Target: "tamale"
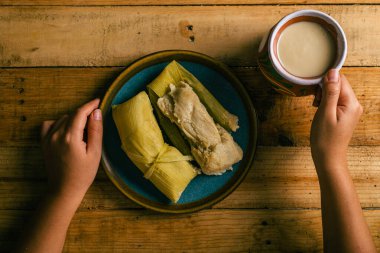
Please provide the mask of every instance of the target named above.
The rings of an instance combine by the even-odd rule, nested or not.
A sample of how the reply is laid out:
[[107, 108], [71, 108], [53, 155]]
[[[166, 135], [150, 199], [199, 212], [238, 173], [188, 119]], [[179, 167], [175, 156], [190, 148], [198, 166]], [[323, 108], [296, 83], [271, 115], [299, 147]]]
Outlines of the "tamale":
[[118, 130], [122, 145], [122, 148], [129, 158], [142, 172], [145, 178], [149, 179], [157, 188], [173, 202], [177, 202], [185, 189], [190, 182], [197, 174], [197, 170], [190, 164], [191, 156], [185, 156], [180, 153], [177, 148], [170, 146], [165, 143], [160, 129], [154, 116], [152, 107], [146, 92], [140, 92], [136, 96], [121, 104], [112, 106], [112, 115]]
[[222, 127], [214, 122], [213, 118], [209, 114], [204, 106], [200, 101], [197, 95], [189, 85], [185, 82], [181, 81], [179, 86], [170, 85], [170, 91], [162, 97], [158, 99], [157, 104], [162, 113], [175, 123], [184, 134], [189, 141], [191, 146], [191, 152], [201, 168], [203, 173], [210, 175], [219, 175], [232, 168], [231, 166], [242, 159], [243, 153], [239, 145], [235, 142], [230, 134]]
[[188, 143], [183, 137], [180, 132], [180, 131], [176, 125], [171, 123], [171, 121], [165, 116], [162, 113], [158, 108], [157, 105], [157, 101], [159, 98], [155, 93], [154, 91], [149, 88], [148, 87], [148, 92], [149, 98], [157, 115], [158, 121], [159, 119], [159, 124], [166, 134], [167, 136], [175, 147], [184, 155], [191, 155], [191, 153], [190, 148]]
[[[168, 64], [158, 77], [155, 78], [148, 86], [158, 97], [162, 97], [167, 93], [169, 89], [169, 85], [172, 84], [176, 86], [180, 85], [180, 81], [184, 81], [190, 85], [199, 98], [202, 103], [206, 108], [208, 112], [212, 117], [215, 121], [227, 130], [232, 131], [236, 131], [238, 128], [238, 117], [228, 112], [218, 101], [203, 85], [199, 80], [181, 65], [177, 61], [173, 61], [169, 64]], [[164, 126], [162, 126], [165, 132], [168, 133]], [[170, 136], [170, 132], [168, 135]]]

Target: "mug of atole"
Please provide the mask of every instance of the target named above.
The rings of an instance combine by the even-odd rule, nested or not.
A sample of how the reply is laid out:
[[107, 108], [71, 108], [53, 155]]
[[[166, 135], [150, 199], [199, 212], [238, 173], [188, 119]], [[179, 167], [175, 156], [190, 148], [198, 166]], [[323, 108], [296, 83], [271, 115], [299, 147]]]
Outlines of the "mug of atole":
[[314, 94], [316, 87], [321, 84], [324, 76], [330, 68], [340, 69], [345, 61], [347, 50], [347, 41], [343, 30], [339, 24], [331, 17], [323, 12], [312, 10], [302, 10], [290, 14], [286, 16], [277, 23], [262, 40], [259, 49], [258, 63], [261, 71], [275, 90], [286, 95], [299, 96]]

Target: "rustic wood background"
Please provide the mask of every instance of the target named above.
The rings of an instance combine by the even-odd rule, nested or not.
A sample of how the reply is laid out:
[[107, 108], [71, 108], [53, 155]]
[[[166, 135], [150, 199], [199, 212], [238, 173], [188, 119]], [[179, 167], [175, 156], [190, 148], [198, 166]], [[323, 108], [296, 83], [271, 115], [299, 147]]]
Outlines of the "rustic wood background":
[[247, 178], [233, 194], [212, 208], [191, 214], [177, 215], [162, 215], [143, 209], [126, 198], [115, 188], [100, 168], [95, 182], [87, 194], [70, 227], [64, 252], [318, 252], [322, 251], [322, 233], [318, 181], [310, 155], [309, 140], [310, 125], [316, 109], [311, 106], [313, 97], [292, 98], [277, 94], [271, 90], [257, 68], [257, 48], [262, 36], [284, 15], [299, 9], [317, 9], [329, 14], [340, 22], [346, 33], [348, 41], [348, 55], [344, 70], [365, 110], [353, 137], [349, 151], [350, 170], [377, 248], [380, 249], [380, 7], [380, 0], [305, 1], [301, 0], [132, 0], [0, 0], [0, 252], [9, 251], [17, 240], [24, 225], [47, 188], [39, 144], [39, 128], [42, 120], [55, 119], [94, 97], [102, 97], [114, 78], [132, 61], [146, 54], [165, 49], [186, 49], [205, 53], [228, 64], [244, 83], [258, 112], [260, 121], [259, 144], [254, 164]]

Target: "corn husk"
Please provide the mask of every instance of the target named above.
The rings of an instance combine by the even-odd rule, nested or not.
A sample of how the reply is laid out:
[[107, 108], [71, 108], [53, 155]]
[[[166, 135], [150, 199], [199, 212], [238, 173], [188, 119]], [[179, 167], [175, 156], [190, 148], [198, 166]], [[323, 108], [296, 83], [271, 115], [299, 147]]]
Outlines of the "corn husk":
[[184, 138], [181, 134], [179, 129], [176, 125], [171, 123], [169, 119], [162, 114], [161, 110], [158, 109], [157, 102], [159, 97], [157, 95], [153, 90], [148, 87], [148, 92], [151, 103], [153, 105], [154, 111], [155, 111], [161, 127], [167, 135], [174, 146], [184, 155], [191, 155], [191, 152], [189, 144]]
[[182, 155], [177, 148], [167, 145], [164, 141], [161, 131], [153, 114], [152, 108], [148, 96], [145, 92], [141, 92], [126, 102], [116, 106], [112, 106], [112, 114], [120, 136], [123, 150], [131, 160], [142, 172], [145, 178], [149, 179], [157, 188], [173, 202], [178, 201], [182, 193], [190, 182], [198, 173], [189, 161], [192, 157]]
[[[180, 81], [184, 81], [190, 85], [198, 96], [200, 100], [214, 120], [227, 130], [232, 131], [236, 131], [238, 127], [238, 117], [228, 112], [208, 90], [203, 86], [201, 82], [181, 65], [177, 61], [173, 61], [169, 64], [168, 64], [158, 77], [151, 82], [148, 86], [148, 89], [150, 89], [159, 97], [164, 96], [169, 90], [169, 85], [173, 84], [176, 86], [180, 85]], [[162, 126], [165, 132], [170, 137], [171, 133], [163, 126]]]

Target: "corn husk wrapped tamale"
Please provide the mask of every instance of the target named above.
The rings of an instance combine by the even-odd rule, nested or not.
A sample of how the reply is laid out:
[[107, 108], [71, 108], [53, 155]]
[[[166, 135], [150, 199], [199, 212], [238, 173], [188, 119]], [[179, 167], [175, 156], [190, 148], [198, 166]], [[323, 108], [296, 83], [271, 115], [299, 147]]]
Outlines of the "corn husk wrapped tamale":
[[145, 178], [149, 179], [155, 186], [173, 202], [177, 202], [184, 190], [193, 178], [197, 175], [197, 171], [189, 162], [193, 157], [182, 155], [177, 148], [168, 145], [164, 141], [161, 131], [153, 114], [152, 107], [147, 94], [145, 92], [141, 92], [123, 104], [112, 106], [112, 115], [117, 127], [122, 144], [122, 148], [127, 155], [131, 160], [142, 172]]
[[[153, 104], [157, 101], [157, 97], [163, 97], [169, 90], [170, 83], [176, 86], [180, 85], [181, 81], [186, 81], [198, 96], [200, 100], [214, 120], [225, 129], [231, 131], [236, 131], [238, 127], [238, 117], [228, 112], [206, 88], [202, 85], [200, 81], [181, 65], [175, 61], [173, 61], [169, 64], [168, 64], [158, 77], [153, 80], [148, 86], [149, 95]], [[168, 136], [174, 145], [178, 145], [175, 143], [181, 143], [181, 147], [176, 146], [182, 150], [182, 144], [186, 142], [176, 126], [170, 126], [171, 123], [167, 121], [163, 123], [161, 119], [166, 117], [159, 116], [161, 127]], [[155, 107], [158, 115], [163, 114]], [[173, 127], [177, 129], [173, 132]]]

